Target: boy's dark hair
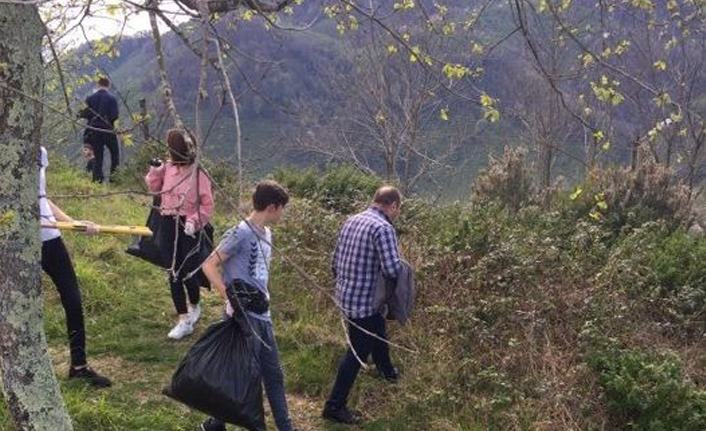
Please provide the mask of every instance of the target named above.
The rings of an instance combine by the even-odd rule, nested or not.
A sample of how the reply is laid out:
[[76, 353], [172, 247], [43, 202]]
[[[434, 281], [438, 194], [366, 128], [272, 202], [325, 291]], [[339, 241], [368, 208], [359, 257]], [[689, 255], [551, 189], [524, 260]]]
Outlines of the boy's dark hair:
[[392, 205], [394, 203], [402, 204], [401, 203], [402, 196], [401, 193], [397, 188], [392, 186], [387, 185], [379, 188], [376, 192], [373, 199], [374, 203], [386, 206]]
[[110, 87], [111, 83], [111, 81], [106, 77], [102, 76], [100, 77], [99, 77], [97, 81], [100, 86], [106, 87]]
[[276, 207], [285, 206], [289, 200], [289, 196], [286, 190], [276, 182], [272, 180], [264, 180], [258, 183], [253, 194], [253, 206], [256, 211], [264, 211], [270, 204], [274, 204]]
[[194, 162], [195, 158], [194, 148], [196, 143], [196, 140], [194, 136], [190, 131], [181, 129], [170, 129], [167, 133], [167, 143], [169, 155], [170, 158], [173, 163], [190, 164]]

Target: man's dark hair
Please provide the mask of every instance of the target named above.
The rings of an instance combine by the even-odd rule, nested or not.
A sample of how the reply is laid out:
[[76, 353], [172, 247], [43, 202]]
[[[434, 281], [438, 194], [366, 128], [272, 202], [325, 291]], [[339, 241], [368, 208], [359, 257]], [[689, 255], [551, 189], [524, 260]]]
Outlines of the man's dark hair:
[[192, 164], [195, 159], [195, 155], [194, 148], [196, 144], [196, 139], [190, 131], [181, 129], [170, 129], [167, 134], [167, 144], [170, 158], [173, 163]]
[[253, 206], [256, 211], [264, 211], [270, 204], [274, 204], [278, 208], [287, 204], [289, 200], [289, 196], [286, 190], [276, 182], [272, 180], [264, 180], [258, 183], [253, 194]]
[[97, 81], [100, 86], [106, 87], [110, 87], [111, 83], [111, 81], [106, 77], [102, 76], [100, 77], [99, 77]]
[[396, 202], [396, 203], [401, 204], [402, 196], [400, 191], [395, 187], [386, 185], [381, 187], [376, 191], [373, 199], [373, 203], [381, 205], [387, 206], [391, 205]]

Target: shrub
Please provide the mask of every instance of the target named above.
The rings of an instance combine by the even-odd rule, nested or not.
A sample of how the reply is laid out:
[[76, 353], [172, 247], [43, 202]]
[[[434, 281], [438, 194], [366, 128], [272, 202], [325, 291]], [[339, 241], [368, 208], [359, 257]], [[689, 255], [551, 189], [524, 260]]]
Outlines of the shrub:
[[706, 392], [697, 389], [684, 379], [680, 364], [675, 357], [650, 355], [636, 351], [607, 348], [592, 355], [589, 360], [589, 366], [599, 374], [599, 382], [604, 391], [608, 410], [618, 429], [653, 431], [661, 430], [680, 431], [700, 431], [706, 429]]
[[309, 198], [322, 204], [327, 208], [343, 213], [350, 213], [370, 201], [377, 188], [384, 183], [381, 179], [348, 165], [332, 165], [322, 174], [313, 169], [299, 170], [288, 168], [279, 168], [273, 174], [274, 179], [283, 185], [295, 196]]
[[535, 192], [535, 188], [532, 179], [532, 173], [525, 163], [526, 149], [522, 148], [512, 148], [506, 147], [504, 154], [500, 159], [491, 158], [489, 167], [480, 172], [473, 185], [473, 201], [480, 203], [496, 202], [513, 212], [519, 211], [520, 207], [532, 200]]
[[683, 229], [671, 231], [664, 222], [653, 222], [646, 224], [629, 235], [614, 249], [609, 263], [602, 272], [601, 278], [605, 285], [623, 287], [639, 301], [646, 301], [652, 310], [657, 310], [679, 324], [689, 326], [695, 325], [703, 331], [703, 316], [706, 310], [706, 240], [692, 237]]
[[587, 176], [586, 189], [575, 201], [575, 206], [581, 215], [587, 215], [608, 225], [615, 233], [625, 228], [636, 228], [649, 221], [664, 220], [673, 228], [689, 224], [693, 219], [692, 204], [687, 187], [676, 182], [668, 168], [650, 161], [644, 161], [633, 171], [626, 168], [593, 169]]
[[149, 160], [155, 157], [165, 158], [166, 148], [163, 144], [157, 141], [151, 140], [143, 143], [135, 148], [135, 152], [130, 157], [123, 161], [116, 173], [116, 177], [111, 179], [125, 186], [130, 187], [145, 188], [143, 178], [149, 168]]

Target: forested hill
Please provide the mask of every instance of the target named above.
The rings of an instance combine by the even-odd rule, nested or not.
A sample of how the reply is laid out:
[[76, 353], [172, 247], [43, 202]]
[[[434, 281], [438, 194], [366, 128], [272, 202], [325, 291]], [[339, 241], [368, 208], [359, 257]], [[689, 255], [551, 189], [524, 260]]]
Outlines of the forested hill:
[[[309, 165], [331, 159], [304, 148], [293, 138], [312, 133], [311, 127], [328, 127], [339, 118], [351, 117], [350, 92], [369, 92], [365, 85], [370, 78], [360, 73], [365, 64], [356, 63], [356, 46], [339, 34], [335, 22], [323, 16], [315, 20], [315, 24], [303, 31], [268, 30], [263, 20], [255, 19], [249, 21], [239, 20], [236, 27], [223, 22], [217, 26], [223, 39], [231, 45], [226, 64], [238, 98], [243, 130], [245, 158], [251, 171], [264, 173], [281, 164]], [[138, 99], [146, 98], [154, 126], [163, 110], [153, 42], [150, 33], [138, 36], [108, 39], [81, 47], [68, 55], [80, 80], [77, 101], [91, 89], [85, 80], [97, 73], [108, 73], [114, 81], [116, 90], [135, 114], [138, 110]], [[510, 116], [493, 125], [484, 123], [480, 109], [474, 103], [458, 103], [448, 99], [443, 106], [451, 106], [451, 121], [440, 120], [437, 106], [422, 127], [429, 133], [430, 146], [449, 140], [459, 141], [445, 162], [454, 171], [440, 172], [441, 177], [451, 175], [463, 179], [454, 185], [458, 196], [466, 194], [473, 176], [486, 162], [488, 153], [500, 154], [504, 145], [517, 145], [518, 123]], [[177, 106], [188, 123], [192, 124], [199, 76], [199, 59], [175, 33], [169, 32], [163, 36], [167, 67]], [[232, 112], [226, 100], [222, 109], [223, 93], [219, 75], [212, 70], [209, 75], [209, 97], [204, 105], [205, 129], [212, 128], [205, 146], [207, 155], [217, 158], [233, 158], [235, 129]], [[514, 37], [483, 60], [484, 75], [478, 78], [488, 90], [511, 106], [508, 78], [517, 70], [530, 68], [526, 59], [516, 53], [522, 42]], [[488, 37], [501, 33], [511, 26], [511, 16], [503, 10], [495, 12], [495, 23], [487, 29]], [[571, 172], [577, 168], [567, 158], [557, 162]], [[375, 150], [365, 149], [364, 158], [375, 160]], [[186, 33], [195, 31], [189, 22], [179, 28]], [[79, 157], [75, 146], [70, 154]], [[324, 140], [338, 140], [327, 135]]]

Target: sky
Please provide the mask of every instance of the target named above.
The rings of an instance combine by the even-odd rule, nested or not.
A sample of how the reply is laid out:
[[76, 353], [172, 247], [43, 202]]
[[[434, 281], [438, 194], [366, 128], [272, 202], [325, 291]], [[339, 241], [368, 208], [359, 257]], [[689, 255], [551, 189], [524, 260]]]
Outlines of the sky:
[[[55, 37], [59, 38], [59, 49], [73, 48], [85, 42], [87, 37], [91, 41], [122, 33], [126, 36], [134, 35], [142, 32], [151, 31], [148, 14], [119, 0], [94, 0], [91, 10], [91, 16], [83, 18], [83, 28], [72, 28], [79, 22], [82, 15], [82, 7], [87, 0], [70, 0], [53, 2], [40, 8], [49, 28], [55, 31]], [[171, 20], [177, 24], [189, 20], [178, 6], [171, 0], [161, 1], [160, 7]], [[158, 19], [159, 29], [163, 33], [169, 30], [167, 26]], [[134, 0], [135, 3], [143, 4], [146, 0]], [[46, 18], [52, 16], [51, 20]]]

